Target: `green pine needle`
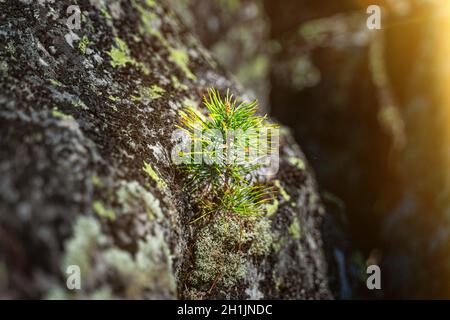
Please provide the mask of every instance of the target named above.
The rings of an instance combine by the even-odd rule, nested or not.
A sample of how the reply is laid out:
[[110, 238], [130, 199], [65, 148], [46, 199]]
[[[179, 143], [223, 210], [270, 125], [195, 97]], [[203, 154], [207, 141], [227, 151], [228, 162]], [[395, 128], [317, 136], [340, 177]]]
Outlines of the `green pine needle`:
[[[252, 183], [251, 175], [261, 167], [260, 160], [262, 156], [269, 154], [273, 148], [270, 143], [270, 132], [278, 126], [269, 123], [266, 116], [257, 116], [257, 102], [239, 102], [228, 92], [223, 100], [217, 90], [210, 89], [204, 99], [203, 103], [207, 111], [205, 115], [191, 107], [187, 108], [180, 113], [180, 128], [190, 137], [191, 151], [182, 153], [186, 161], [181, 165], [188, 178], [184, 188], [198, 199], [197, 203], [200, 209], [200, 213], [193, 221], [198, 221], [209, 216], [219, 214], [235, 214], [244, 216], [259, 215], [264, 213], [264, 204], [268, 201], [271, 190], [267, 187]], [[264, 132], [268, 132], [266, 144], [260, 145], [255, 155], [249, 151], [253, 147], [255, 139], [259, 139]]]

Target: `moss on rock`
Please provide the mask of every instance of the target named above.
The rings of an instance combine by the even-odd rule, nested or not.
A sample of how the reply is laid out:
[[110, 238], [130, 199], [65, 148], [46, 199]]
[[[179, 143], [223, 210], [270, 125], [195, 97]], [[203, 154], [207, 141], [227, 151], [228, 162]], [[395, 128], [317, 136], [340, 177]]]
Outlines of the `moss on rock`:
[[254, 256], [265, 256], [270, 252], [273, 239], [271, 229], [271, 222], [265, 217], [240, 217], [234, 214], [228, 215], [216, 218], [208, 224], [200, 229], [194, 248], [193, 267], [193, 271], [188, 281], [198, 290], [203, 290], [205, 294], [216, 286], [225, 289], [234, 285], [246, 275], [248, 259]]

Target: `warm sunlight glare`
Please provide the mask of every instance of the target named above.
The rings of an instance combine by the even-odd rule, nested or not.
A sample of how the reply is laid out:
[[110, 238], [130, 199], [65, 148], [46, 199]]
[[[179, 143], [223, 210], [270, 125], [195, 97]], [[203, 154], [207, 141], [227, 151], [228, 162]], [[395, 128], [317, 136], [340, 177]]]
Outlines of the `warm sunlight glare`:
[[[447, 147], [444, 153], [446, 164], [450, 165], [450, 86], [449, 88], [450, 82], [450, 2], [446, 1], [442, 1], [442, 4], [437, 6], [439, 17], [436, 21], [435, 29], [438, 36], [438, 48], [436, 55], [435, 65], [437, 78], [437, 100], [442, 109], [442, 113], [446, 120], [444, 142]], [[450, 170], [446, 170], [446, 177], [450, 182]]]

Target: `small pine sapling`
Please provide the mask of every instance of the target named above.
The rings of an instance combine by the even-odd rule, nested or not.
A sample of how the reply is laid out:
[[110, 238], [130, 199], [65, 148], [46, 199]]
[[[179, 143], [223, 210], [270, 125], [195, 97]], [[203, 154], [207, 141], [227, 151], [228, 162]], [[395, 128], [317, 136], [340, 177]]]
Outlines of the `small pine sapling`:
[[277, 138], [277, 126], [269, 123], [266, 117], [257, 115], [257, 102], [239, 102], [228, 92], [223, 100], [217, 90], [210, 89], [204, 98], [205, 114], [191, 107], [181, 112], [181, 119], [179, 127], [185, 133], [183, 149], [178, 154], [183, 160], [179, 162], [186, 176], [185, 190], [195, 200], [197, 213], [192, 218], [196, 231], [192, 251], [192, 262], [186, 272], [186, 288], [193, 286], [187, 294], [211, 294], [215, 287], [219, 285], [223, 288], [231, 287], [245, 275], [246, 266], [245, 259], [268, 254], [271, 249], [272, 237], [270, 220], [266, 214], [267, 208], [266, 203], [272, 199], [272, 189], [258, 181], [256, 171], [263, 169], [278, 144], [272, 138]]
[[193, 222], [217, 215], [228, 215], [251, 216], [265, 214], [265, 204], [270, 198], [271, 188], [254, 182], [254, 172], [262, 166], [263, 161], [273, 150], [273, 146], [270, 142], [272, 132], [277, 126], [268, 122], [266, 116], [257, 116], [257, 102], [239, 102], [228, 92], [223, 100], [217, 90], [210, 89], [203, 102], [209, 114], [205, 115], [191, 107], [181, 112], [181, 123], [179, 127], [187, 134], [189, 142], [189, 151], [181, 153], [184, 159], [182, 167], [187, 176], [186, 190], [198, 199], [199, 215], [194, 218]]

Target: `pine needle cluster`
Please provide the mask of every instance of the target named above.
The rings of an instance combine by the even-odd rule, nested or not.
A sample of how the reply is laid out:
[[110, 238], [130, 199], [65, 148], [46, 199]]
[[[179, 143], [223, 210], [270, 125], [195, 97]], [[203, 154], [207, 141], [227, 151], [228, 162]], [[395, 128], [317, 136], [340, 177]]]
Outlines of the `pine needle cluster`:
[[190, 107], [180, 113], [181, 122], [179, 126], [188, 137], [189, 145], [186, 151], [180, 153], [184, 160], [182, 165], [187, 177], [186, 190], [198, 200], [200, 214], [192, 221], [197, 221], [216, 214], [236, 214], [240, 216], [250, 216], [263, 214], [265, 210], [265, 204], [269, 199], [270, 189], [257, 183], [253, 178], [254, 174], [263, 164], [263, 160], [271, 153], [273, 146], [270, 142], [272, 132], [277, 126], [268, 122], [267, 117], [257, 115], [257, 102], [238, 101], [228, 92], [223, 100], [218, 90], [210, 89], [203, 102], [208, 114], [202, 113], [194, 108]]

